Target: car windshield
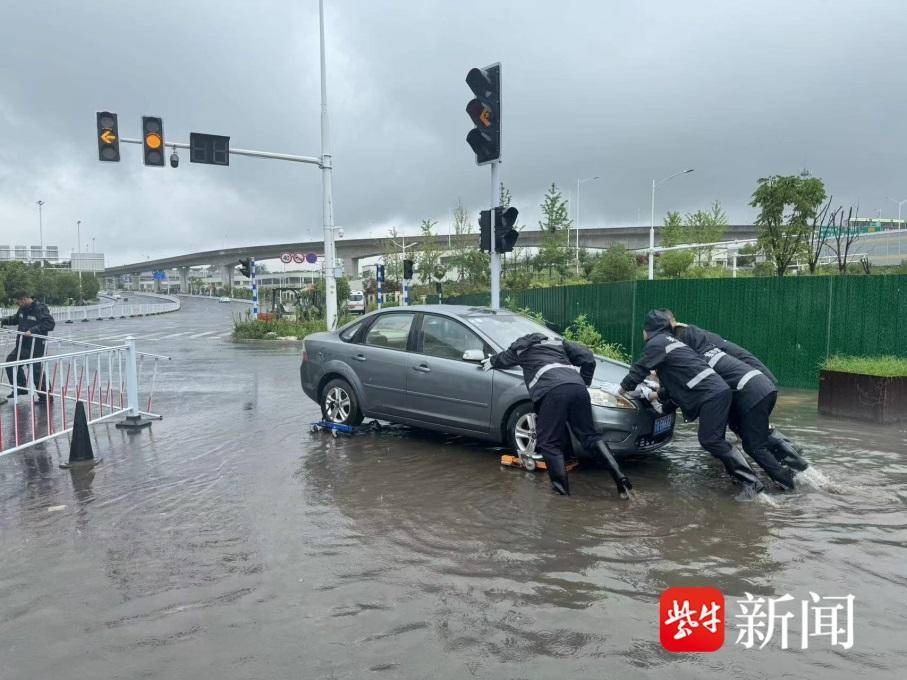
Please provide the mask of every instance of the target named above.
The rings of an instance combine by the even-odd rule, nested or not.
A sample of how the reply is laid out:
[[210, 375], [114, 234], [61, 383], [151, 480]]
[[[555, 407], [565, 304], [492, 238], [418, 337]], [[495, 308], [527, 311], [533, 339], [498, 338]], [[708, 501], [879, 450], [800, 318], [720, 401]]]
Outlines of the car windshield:
[[507, 347], [517, 339], [525, 335], [533, 333], [541, 333], [554, 336], [554, 332], [537, 322], [519, 314], [475, 314], [464, 316], [465, 320], [475, 327], [481, 330], [501, 347]]
[[364, 296], [363, 293], [352, 293], [349, 299], [352, 301], [362, 301]]

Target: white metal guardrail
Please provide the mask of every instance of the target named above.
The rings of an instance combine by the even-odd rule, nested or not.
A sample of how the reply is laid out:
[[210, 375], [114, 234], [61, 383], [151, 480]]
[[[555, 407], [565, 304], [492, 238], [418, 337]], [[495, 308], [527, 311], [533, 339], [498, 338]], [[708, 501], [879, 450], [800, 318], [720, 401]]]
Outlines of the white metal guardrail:
[[[71, 432], [76, 402], [84, 402], [89, 425], [120, 416], [161, 418], [151, 411], [158, 364], [170, 357], [136, 351], [134, 340], [128, 337], [122, 344], [111, 346], [59, 338], [33, 335], [30, 340], [20, 339], [25, 333], [3, 329], [0, 338], [14, 342], [15, 359], [0, 363], [1, 388], [13, 390], [8, 404], [0, 405], [0, 457]], [[141, 377], [151, 371], [150, 386], [143, 391], [140, 387]], [[37, 356], [35, 340], [44, 340], [44, 356]], [[140, 404], [140, 391], [144, 403]]]
[[[144, 303], [140, 304], [125, 302], [114, 301], [85, 306], [49, 306], [49, 311], [57, 323], [71, 323], [77, 321], [88, 321], [153, 315], [167, 313], [179, 310], [181, 305], [179, 299], [174, 296], [154, 294], [143, 294], [144, 297], [152, 297], [162, 301], [158, 303]], [[0, 308], [0, 314], [4, 317], [11, 316], [16, 312], [16, 308]]]

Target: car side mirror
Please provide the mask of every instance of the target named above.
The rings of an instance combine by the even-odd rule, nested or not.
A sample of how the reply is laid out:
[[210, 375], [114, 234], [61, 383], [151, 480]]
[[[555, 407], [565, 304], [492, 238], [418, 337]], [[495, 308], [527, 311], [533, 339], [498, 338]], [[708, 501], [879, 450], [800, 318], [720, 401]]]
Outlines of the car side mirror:
[[485, 358], [482, 350], [476, 349], [465, 350], [462, 357], [464, 361], [475, 362], [481, 362]]

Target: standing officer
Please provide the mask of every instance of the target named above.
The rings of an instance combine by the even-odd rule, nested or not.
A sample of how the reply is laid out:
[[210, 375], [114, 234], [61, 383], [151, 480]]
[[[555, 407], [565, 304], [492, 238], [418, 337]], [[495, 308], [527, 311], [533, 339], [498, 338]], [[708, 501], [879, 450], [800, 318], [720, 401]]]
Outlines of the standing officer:
[[627, 499], [632, 486], [594, 426], [590, 396], [587, 387], [591, 384], [596, 365], [594, 355], [585, 346], [539, 333], [533, 333], [519, 338], [505, 351], [498, 353], [483, 361], [483, 370], [521, 367], [536, 413], [536, 450], [544, 457], [552, 488], [559, 494], [570, 495], [569, 484], [563, 453], [569, 442], [568, 424], [587, 451], [598, 451], [614, 480], [621, 498]]
[[721, 377], [705, 361], [702, 356], [672, 335], [671, 319], [665, 311], [653, 310], [647, 314], [644, 326], [645, 347], [641, 358], [631, 366], [629, 373], [621, 382], [621, 391], [627, 393], [645, 380], [651, 371], [655, 371], [665, 394], [680, 407], [687, 421], [699, 419], [698, 436], [700, 445], [723, 463], [729, 475], [743, 486], [745, 495], [754, 496], [763, 490], [763, 486], [741, 452], [724, 439], [732, 400], [731, 390]]
[[[15, 348], [6, 356], [6, 362], [29, 359], [37, 359], [44, 356], [45, 340], [34, 335], [46, 336], [55, 326], [55, 322], [46, 305], [33, 299], [30, 293], [23, 291], [18, 291], [12, 296], [17, 302], [19, 309], [14, 315], [0, 319], [0, 325], [16, 325], [19, 332]], [[13, 387], [13, 391], [6, 398], [14, 398], [17, 387], [19, 394], [27, 394], [27, 380], [21, 364], [16, 371], [16, 381], [13, 380], [13, 368], [8, 366], [6, 370], [9, 382]], [[46, 391], [43, 364], [35, 363], [32, 367], [32, 376], [36, 390], [39, 392], [38, 403], [46, 402]]]
[[[787, 488], [793, 488], [793, 476], [790, 471], [779, 467], [782, 463], [797, 471], [808, 469], [809, 464], [790, 441], [771, 427], [769, 422], [777, 397], [777, 380], [770, 370], [756, 357], [746, 349], [712, 332], [690, 324], [678, 323], [671, 310], [662, 310], [669, 316], [675, 336], [701, 354], [709, 353], [709, 364], [736, 390], [729, 421], [732, 430], [741, 438], [744, 448], [774, 480]], [[737, 387], [737, 383], [752, 372], [760, 377], [745, 383], [742, 389]], [[767, 458], [766, 454], [771, 455], [775, 462]], [[773, 390], [774, 398], [768, 398]], [[748, 437], [744, 441], [744, 429]]]

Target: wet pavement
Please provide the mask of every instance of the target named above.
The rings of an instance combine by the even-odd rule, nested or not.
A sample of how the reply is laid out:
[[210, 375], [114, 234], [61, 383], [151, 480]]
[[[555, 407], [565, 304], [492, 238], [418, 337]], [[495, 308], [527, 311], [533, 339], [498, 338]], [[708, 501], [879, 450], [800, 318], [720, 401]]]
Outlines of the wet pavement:
[[[772, 495], [772, 503], [739, 503], [719, 464], [697, 449], [692, 431], [685, 428], [663, 453], [624, 464], [638, 491], [634, 502], [619, 502], [604, 471], [576, 472], [572, 499], [552, 496], [542, 476], [499, 467], [496, 452], [480, 444], [406, 429], [339, 439], [307, 431], [319, 410], [298, 388], [299, 346], [234, 345], [228, 341], [230, 315], [246, 307], [191, 300], [177, 314], [90, 324], [68, 331], [85, 340], [133, 333], [140, 349], [174, 356], [159, 373], [154, 407], [165, 419], [135, 436], [105, 424], [93, 427], [95, 449], [105, 460], [92, 471], [60, 470], [68, 449], [65, 438], [0, 458], [0, 678], [469, 678], [805, 678], [898, 677], [907, 660], [904, 641], [907, 540], [907, 430], [819, 418], [813, 392], [783, 392], [775, 422], [799, 443], [827, 480], [816, 488]], [[667, 586], [716, 585], [730, 603], [748, 592], [756, 596], [855, 595], [853, 647], [847, 651], [816, 637], [801, 651], [799, 623], [791, 623], [790, 649], [782, 650], [777, 637], [763, 649], [741, 647], [730, 620], [724, 647], [716, 653], [673, 655], [660, 648], [657, 598]]]

